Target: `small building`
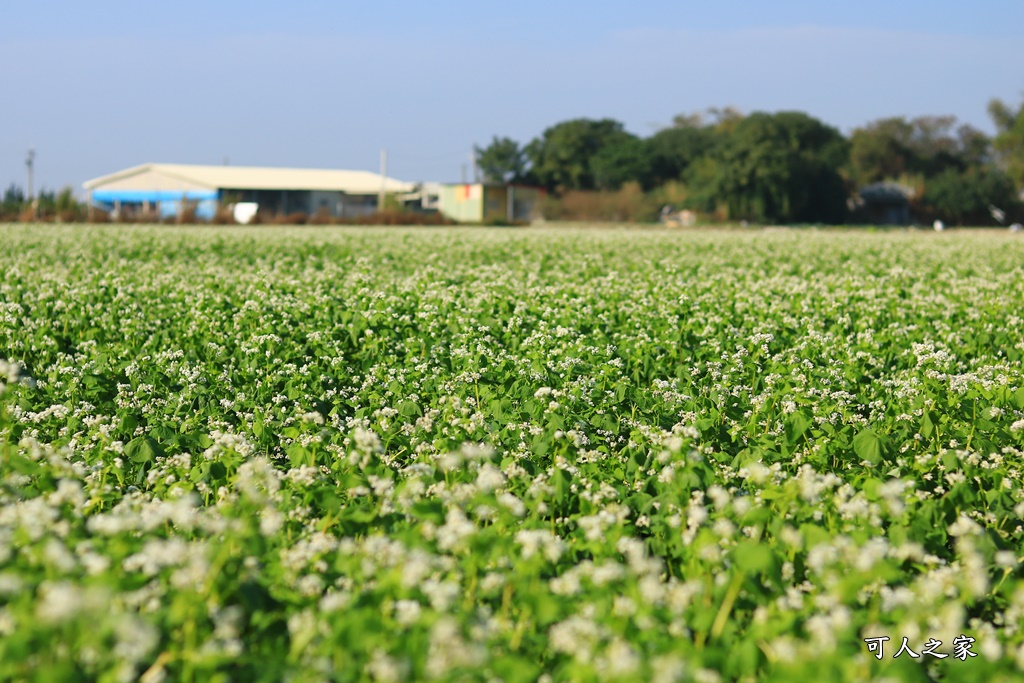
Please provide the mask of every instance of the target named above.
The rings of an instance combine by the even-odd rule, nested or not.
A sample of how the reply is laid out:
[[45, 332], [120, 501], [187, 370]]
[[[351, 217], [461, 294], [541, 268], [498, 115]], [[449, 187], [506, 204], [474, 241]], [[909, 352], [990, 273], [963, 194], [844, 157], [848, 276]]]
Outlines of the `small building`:
[[915, 195], [912, 189], [896, 183], [888, 182], [879, 182], [862, 187], [853, 201], [851, 207], [856, 217], [866, 222], [881, 225], [908, 225], [912, 222], [911, 209], [911, 201]]
[[114, 213], [157, 213], [163, 217], [175, 216], [186, 207], [191, 207], [199, 218], [212, 218], [219, 208], [242, 202], [258, 204], [261, 213], [278, 214], [304, 213], [309, 215], [321, 213], [340, 218], [359, 217], [377, 211], [380, 194], [411, 193], [417, 186], [368, 171], [346, 170], [164, 164], [148, 163], [87, 181], [83, 186], [88, 192], [90, 204]]
[[546, 192], [541, 188], [516, 185], [500, 185], [477, 183], [465, 184], [442, 184], [437, 208], [445, 216], [459, 222], [472, 223], [531, 221], [539, 217], [542, 201]]

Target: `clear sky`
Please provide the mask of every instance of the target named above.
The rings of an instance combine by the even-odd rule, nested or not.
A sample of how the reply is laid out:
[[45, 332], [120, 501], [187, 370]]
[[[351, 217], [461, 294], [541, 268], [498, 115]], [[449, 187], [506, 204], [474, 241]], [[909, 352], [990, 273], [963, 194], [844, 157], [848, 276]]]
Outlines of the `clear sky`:
[[746, 111], [803, 110], [847, 132], [873, 119], [894, 115], [951, 114], [991, 133], [985, 104], [995, 96], [1016, 104], [1024, 97], [1024, 0], [844, 0], [600, 1], [560, 0], [392, 2], [130, 1], [37, 0], [5, 3], [0, 13], [0, 184], [25, 183], [25, 151], [36, 148], [36, 187], [58, 188], [144, 162], [193, 163], [377, 169], [381, 147], [389, 150], [389, 175], [405, 180], [457, 181], [474, 143], [484, 144], [496, 133], [526, 142], [554, 123], [574, 117], [615, 118], [643, 136], [669, 124], [675, 114], [731, 105]]

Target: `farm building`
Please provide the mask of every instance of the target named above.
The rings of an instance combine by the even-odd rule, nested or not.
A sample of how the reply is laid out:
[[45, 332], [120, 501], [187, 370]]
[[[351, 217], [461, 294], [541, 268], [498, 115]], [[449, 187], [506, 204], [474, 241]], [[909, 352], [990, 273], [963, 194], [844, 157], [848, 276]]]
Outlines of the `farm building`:
[[878, 182], [861, 188], [854, 200], [851, 207], [859, 217], [871, 223], [886, 225], [908, 225], [912, 222], [911, 209], [911, 200], [914, 194], [912, 189], [895, 183], [887, 182]]
[[270, 214], [325, 213], [335, 217], [358, 217], [376, 211], [380, 193], [411, 193], [417, 185], [382, 176], [370, 171], [163, 164], [149, 163], [87, 181], [82, 185], [89, 193], [91, 205], [113, 212], [157, 212], [164, 217], [174, 216], [186, 206], [192, 207], [200, 218], [212, 218], [219, 207], [244, 202], [258, 204], [260, 211]]
[[539, 214], [541, 201], [546, 193], [540, 188], [512, 185], [477, 184], [446, 184], [441, 186], [438, 208], [443, 215], [460, 222], [479, 223], [494, 221], [530, 221]]

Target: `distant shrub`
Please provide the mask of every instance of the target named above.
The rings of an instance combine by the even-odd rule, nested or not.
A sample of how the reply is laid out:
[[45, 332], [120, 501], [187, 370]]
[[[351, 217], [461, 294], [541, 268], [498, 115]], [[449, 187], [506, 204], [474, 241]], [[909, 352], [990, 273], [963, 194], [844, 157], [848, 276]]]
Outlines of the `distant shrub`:
[[322, 207], [309, 217], [307, 224], [312, 225], [329, 225], [336, 224], [337, 220], [330, 213], [326, 208]]
[[224, 207], [219, 207], [214, 215], [210, 220], [210, 224], [219, 225], [231, 225], [236, 224], [232, 210]]
[[614, 191], [585, 191], [575, 190], [567, 191], [559, 197], [549, 197], [545, 199], [542, 208], [545, 218], [557, 220], [582, 221], [650, 222], [655, 220], [662, 204], [658, 196], [654, 193], [645, 194], [637, 183], [627, 183], [621, 189]]
[[266, 222], [276, 225], [302, 225], [307, 223], [309, 217], [306, 213], [300, 212], [293, 212], [286, 214], [278, 214]]

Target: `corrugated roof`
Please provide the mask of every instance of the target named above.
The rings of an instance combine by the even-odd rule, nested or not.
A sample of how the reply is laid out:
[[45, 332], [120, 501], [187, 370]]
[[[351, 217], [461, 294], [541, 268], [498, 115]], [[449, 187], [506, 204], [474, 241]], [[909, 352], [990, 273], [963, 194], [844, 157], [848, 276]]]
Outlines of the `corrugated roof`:
[[877, 182], [866, 186], [861, 187], [858, 193], [863, 200], [870, 201], [893, 201], [904, 202], [914, 197], [914, 189], [897, 183], [889, 182]]
[[[132, 177], [138, 177], [141, 181], [145, 176], [155, 174], [180, 180], [186, 183], [212, 189], [297, 190], [337, 191], [352, 194], [377, 194], [381, 189], [382, 175], [368, 171], [348, 170], [229, 166], [212, 166], [148, 163], [87, 181], [82, 186], [88, 190], [102, 189], [105, 185], [116, 184], [123, 189], [130, 189]], [[411, 192], [416, 185], [387, 177], [384, 190], [388, 192]]]

